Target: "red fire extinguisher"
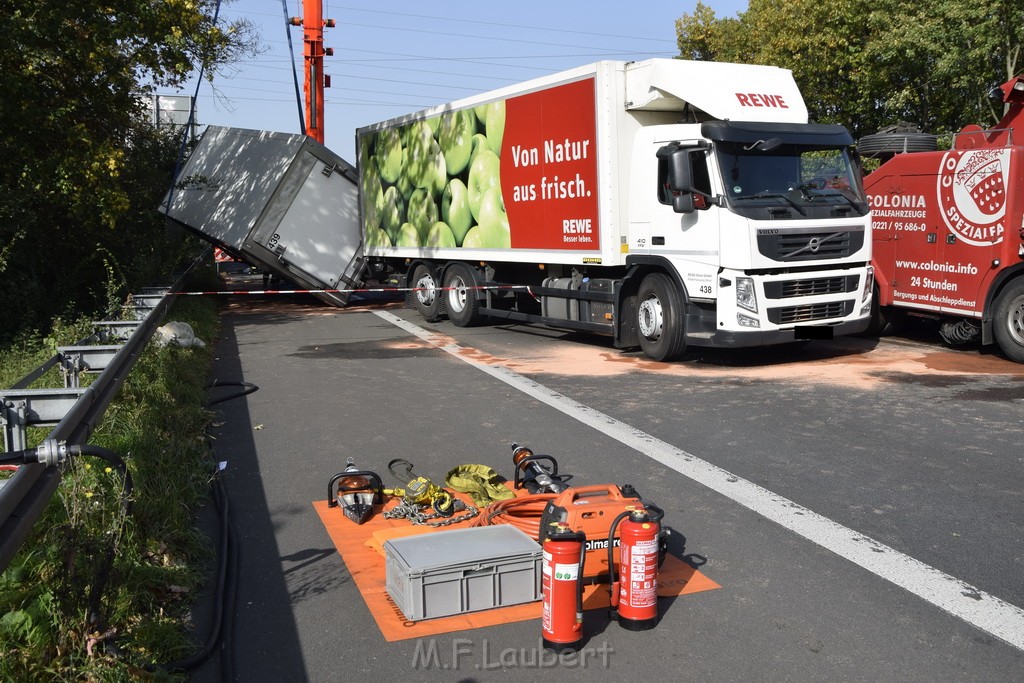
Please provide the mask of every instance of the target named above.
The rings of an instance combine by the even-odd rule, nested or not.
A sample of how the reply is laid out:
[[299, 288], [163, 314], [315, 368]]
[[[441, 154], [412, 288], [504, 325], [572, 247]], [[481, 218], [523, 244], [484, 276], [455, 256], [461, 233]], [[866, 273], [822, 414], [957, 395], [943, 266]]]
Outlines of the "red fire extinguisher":
[[[611, 601], [611, 615], [613, 619], [617, 618], [622, 627], [636, 631], [651, 629], [656, 625], [658, 615], [657, 594], [657, 580], [659, 557], [660, 510], [638, 508], [619, 514], [611, 525], [608, 542]], [[614, 536], [617, 525], [620, 532], [619, 565], [618, 579], [614, 573]]]
[[582, 531], [574, 531], [563, 523], [553, 524], [543, 544], [542, 585], [542, 628], [543, 646], [558, 653], [577, 649], [578, 644], [583, 640], [583, 600], [582, 596], [586, 537]]

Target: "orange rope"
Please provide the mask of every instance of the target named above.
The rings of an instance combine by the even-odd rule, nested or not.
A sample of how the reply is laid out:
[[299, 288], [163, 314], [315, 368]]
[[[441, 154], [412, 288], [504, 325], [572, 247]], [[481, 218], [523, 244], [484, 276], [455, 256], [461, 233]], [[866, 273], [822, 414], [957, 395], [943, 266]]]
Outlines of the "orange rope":
[[483, 509], [471, 526], [477, 527], [505, 523], [520, 529], [535, 540], [539, 540], [540, 524], [541, 517], [548, 501], [555, 499], [558, 494], [534, 494], [495, 502]]

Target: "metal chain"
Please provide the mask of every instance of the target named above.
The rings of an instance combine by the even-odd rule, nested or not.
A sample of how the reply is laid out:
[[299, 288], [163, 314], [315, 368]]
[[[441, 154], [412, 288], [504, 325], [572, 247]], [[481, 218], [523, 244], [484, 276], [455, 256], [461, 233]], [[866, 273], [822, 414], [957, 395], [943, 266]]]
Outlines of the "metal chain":
[[[388, 519], [408, 519], [412, 524], [428, 526], [437, 528], [452, 525], [472, 518], [479, 514], [478, 508], [466, 505], [457, 499], [454, 503], [454, 512], [466, 512], [461, 515], [456, 515], [446, 518], [436, 512], [427, 514], [423, 511], [428, 507], [402, 500], [399, 504], [390, 510], [384, 512], [383, 516]], [[430, 522], [434, 519], [440, 519], [443, 521]]]

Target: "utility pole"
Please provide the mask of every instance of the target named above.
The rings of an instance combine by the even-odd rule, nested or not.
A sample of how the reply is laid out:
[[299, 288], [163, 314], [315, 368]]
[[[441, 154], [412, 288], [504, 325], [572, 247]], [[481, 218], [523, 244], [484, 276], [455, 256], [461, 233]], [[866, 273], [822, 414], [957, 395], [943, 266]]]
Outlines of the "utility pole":
[[305, 82], [304, 86], [305, 102], [306, 134], [322, 144], [324, 143], [324, 87], [330, 87], [330, 77], [323, 74], [324, 56], [333, 56], [333, 48], [323, 48], [323, 31], [325, 27], [332, 28], [336, 25], [333, 19], [323, 20], [322, 0], [303, 0], [303, 18], [293, 17], [289, 22], [294, 26], [304, 26], [304, 62]]

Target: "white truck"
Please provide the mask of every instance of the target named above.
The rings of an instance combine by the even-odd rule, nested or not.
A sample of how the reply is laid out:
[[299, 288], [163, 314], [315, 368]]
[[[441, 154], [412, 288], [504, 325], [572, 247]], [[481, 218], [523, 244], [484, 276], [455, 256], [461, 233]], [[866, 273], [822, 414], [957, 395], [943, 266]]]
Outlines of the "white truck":
[[493, 318], [609, 334], [618, 348], [639, 346], [651, 359], [677, 359], [689, 346], [742, 347], [831, 337], [864, 331], [869, 323], [872, 288], [870, 217], [849, 133], [842, 126], [809, 124], [805, 104], [789, 70], [765, 66], [657, 59], [640, 62], [604, 61], [361, 128], [356, 132], [364, 254], [370, 264], [406, 274], [415, 307], [428, 322], [445, 316], [462, 327]]
[[404, 276], [416, 308], [429, 322], [445, 317], [463, 327], [489, 319], [536, 323], [609, 335], [620, 348], [640, 346], [653, 360], [672, 360], [691, 346], [742, 347], [821, 339], [863, 331], [869, 323], [872, 287], [870, 216], [850, 135], [842, 126], [809, 124], [806, 107], [789, 70], [764, 66], [658, 59], [640, 62], [600, 62], [358, 129], [356, 168], [304, 136], [210, 127], [161, 207], [168, 217], [256, 265], [310, 288], [326, 302], [341, 306], [366, 273]]

